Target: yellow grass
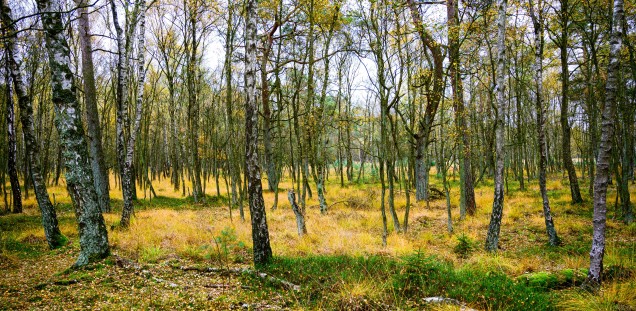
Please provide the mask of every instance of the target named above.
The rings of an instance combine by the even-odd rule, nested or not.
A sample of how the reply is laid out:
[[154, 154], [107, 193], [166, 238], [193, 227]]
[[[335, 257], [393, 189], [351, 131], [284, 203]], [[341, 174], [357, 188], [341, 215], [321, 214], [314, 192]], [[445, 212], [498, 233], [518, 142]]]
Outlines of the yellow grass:
[[[457, 242], [455, 236], [447, 233], [445, 202], [442, 200], [431, 202], [429, 210], [424, 202], [412, 203], [407, 234], [395, 233], [391, 216], [387, 212], [389, 232], [386, 248], [382, 246], [381, 233], [380, 195], [378, 187], [350, 185], [342, 189], [333, 177], [327, 185], [327, 202], [331, 204], [345, 200], [357, 202], [360, 206], [353, 207], [343, 203], [333, 204], [326, 215], [320, 215], [316, 194], [307, 200], [306, 218], [308, 235], [298, 238], [294, 215], [287, 200], [286, 191], [291, 185], [289, 180], [281, 182], [278, 209], [270, 210], [274, 200], [274, 193], [265, 190], [264, 196], [273, 252], [275, 256], [304, 256], [312, 254], [361, 256], [373, 254], [383, 254], [393, 256], [408, 254], [418, 250], [460, 263], [451, 250]], [[459, 223], [458, 190], [455, 186], [451, 190], [454, 234], [462, 233], [478, 243], [477, 253], [466, 263], [498, 267], [505, 272], [515, 275], [530, 271], [549, 270], [559, 267], [577, 268], [585, 266], [586, 256], [567, 256], [559, 263], [542, 260], [538, 257], [518, 256], [517, 251], [529, 247], [544, 247], [546, 242], [544, 221], [538, 187], [531, 183], [525, 192], [515, 192], [513, 196], [506, 197], [501, 236], [502, 253], [494, 257], [480, 250], [488, 227], [493, 192], [485, 187], [476, 188], [477, 214]], [[184, 255], [196, 253], [196, 249], [206, 246], [214, 246], [214, 237], [219, 236], [224, 229], [233, 228], [238, 240], [251, 247], [251, 226], [249, 220], [249, 208], [245, 205], [246, 221], [240, 221], [238, 211], [234, 209], [232, 221], [226, 205], [180, 210], [158, 208], [137, 211], [129, 230], [111, 230], [109, 237], [111, 243], [116, 249], [138, 258], [143, 250], [149, 248], [161, 249], [166, 256], [171, 254]], [[558, 232], [566, 244], [582, 235], [591, 225], [591, 220], [568, 214], [568, 210], [582, 209], [582, 206], [570, 206], [568, 194], [563, 198], [552, 199], [555, 222]], [[157, 195], [172, 198], [181, 198], [181, 191], [175, 192], [167, 179], [153, 182]], [[402, 223], [405, 204], [404, 192], [400, 192], [396, 199], [397, 212]], [[53, 187], [59, 203], [68, 203], [68, 198], [61, 187]], [[111, 179], [111, 196], [120, 206], [121, 194]], [[564, 189], [560, 179], [550, 179], [547, 187], [552, 190]], [[119, 214], [111, 213], [105, 215], [108, 228], [118, 222]], [[608, 248], [607, 262], [620, 263], [620, 256], [615, 255]], [[207, 186], [207, 195], [216, 196], [216, 187], [211, 179]], [[75, 229], [70, 223], [62, 228], [63, 232], [72, 234]], [[22, 234], [43, 235], [40, 229], [34, 229]], [[609, 219], [608, 224], [610, 228], [625, 227]], [[222, 195], [226, 194], [225, 183], [221, 182], [220, 189]], [[613, 239], [626, 238], [609, 234], [609, 243]], [[138, 188], [138, 196], [143, 199], [144, 191]], [[567, 202], [555, 204], [558, 200]]]

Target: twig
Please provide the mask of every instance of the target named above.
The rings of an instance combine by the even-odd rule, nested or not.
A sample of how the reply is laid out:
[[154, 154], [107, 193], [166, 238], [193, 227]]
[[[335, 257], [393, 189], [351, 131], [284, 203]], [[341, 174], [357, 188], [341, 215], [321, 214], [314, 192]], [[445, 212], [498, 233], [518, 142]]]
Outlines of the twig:
[[427, 304], [447, 304], [459, 306], [461, 311], [475, 311], [477, 310], [467, 307], [466, 304], [465, 304], [458, 300], [450, 298], [442, 297], [429, 297], [421, 299]]
[[288, 281], [275, 277], [263, 272], [259, 272], [248, 268], [229, 268], [207, 267], [202, 267], [188, 266], [184, 267], [180, 266], [172, 266], [173, 268], [178, 269], [185, 271], [195, 271], [209, 273], [227, 273], [237, 275], [248, 274], [271, 282], [280, 284], [286, 289], [296, 291], [300, 291], [301, 287]]
[[[208, 285], [204, 285], [204, 287], [209, 288], [220, 288], [229, 289], [237, 287], [240, 287], [236, 285], [224, 284], [210, 284]], [[244, 285], [241, 285], [240, 288], [243, 289], [253, 289], [253, 287]]]

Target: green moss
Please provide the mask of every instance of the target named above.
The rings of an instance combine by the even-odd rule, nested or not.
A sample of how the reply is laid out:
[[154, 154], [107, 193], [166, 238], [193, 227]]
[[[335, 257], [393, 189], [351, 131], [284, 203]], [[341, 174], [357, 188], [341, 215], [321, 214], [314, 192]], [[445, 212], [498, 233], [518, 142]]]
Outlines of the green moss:
[[67, 237], [62, 234], [59, 234], [52, 244], [54, 249], [62, 247], [66, 245], [69, 241]]
[[578, 286], [585, 280], [587, 273], [587, 269], [565, 269], [555, 273], [547, 272], [541, 272], [526, 274], [517, 278], [517, 280], [529, 286], [544, 290], [550, 290], [561, 289]]

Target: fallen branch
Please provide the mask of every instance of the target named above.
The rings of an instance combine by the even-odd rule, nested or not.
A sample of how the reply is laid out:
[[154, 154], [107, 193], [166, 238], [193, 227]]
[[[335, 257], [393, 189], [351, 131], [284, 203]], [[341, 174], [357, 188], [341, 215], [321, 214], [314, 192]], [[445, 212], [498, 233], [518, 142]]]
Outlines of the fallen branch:
[[[350, 200], [342, 200], [340, 201], [335, 202], [328, 206], [328, 209], [330, 209], [334, 206], [338, 204], [344, 204], [348, 206], [356, 203]], [[318, 205], [312, 205], [308, 207], [311, 208], [317, 208], [320, 206]]]
[[333, 203], [329, 206], [329, 210], [330, 209], [334, 206], [338, 204], [342, 204], [343, 203], [348, 206], [352, 204], [352, 201], [350, 200], [340, 200], [342, 201], [338, 201]]
[[136, 262], [129, 259], [124, 258], [117, 255], [115, 255], [111, 256], [115, 259], [115, 265], [119, 267], [124, 269], [141, 270], [141, 266], [137, 263]]
[[[236, 285], [226, 284], [207, 284], [209, 285], [204, 285], [204, 287], [209, 288], [216, 288], [229, 289], [237, 287], [240, 287]], [[240, 288], [243, 289], [252, 289], [252, 287], [251, 286], [241, 285]]]
[[296, 291], [300, 291], [301, 287], [288, 281], [275, 277], [263, 272], [255, 271], [251, 269], [247, 268], [227, 268], [207, 267], [185, 266], [187, 267], [177, 266], [172, 266], [173, 268], [178, 269], [185, 271], [196, 271], [206, 273], [215, 273], [239, 275], [247, 274], [253, 276], [257, 277], [264, 280], [279, 284], [284, 288], [290, 290]]
[[465, 304], [458, 300], [450, 298], [442, 297], [428, 297], [422, 299], [424, 303], [429, 304], [448, 304], [452, 305], [459, 306], [461, 311], [475, 311], [477, 310], [467, 307]]

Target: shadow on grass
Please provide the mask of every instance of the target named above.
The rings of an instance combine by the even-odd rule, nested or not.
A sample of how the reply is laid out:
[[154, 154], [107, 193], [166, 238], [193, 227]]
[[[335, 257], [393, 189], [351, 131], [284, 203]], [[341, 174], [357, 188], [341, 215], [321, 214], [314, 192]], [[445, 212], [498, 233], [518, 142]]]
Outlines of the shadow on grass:
[[[11, 214], [0, 217], [0, 230], [3, 234], [7, 234], [23, 232], [27, 230], [42, 228], [41, 218], [40, 214], [31, 215], [23, 214]], [[58, 222], [60, 226], [75, 222], [75, 216], [71, 213], [58, 213]]]
[[[33, 215], [21, 214], [11, 214], [0, 217], [0, 252], [4, 251], [15, 254], [20, 257], [25, 258], [30, 258], [37, 257], [48, 251], [48, 246], [44, 237], [31, 234], [24, 236], [22, 233], [26, 231], [33, 230], [43, 231], [40, 214]], [[68, 225], [75, 226], [75, 216], [71, 213], [58, 213], [58, 223], [60, 227]]]

